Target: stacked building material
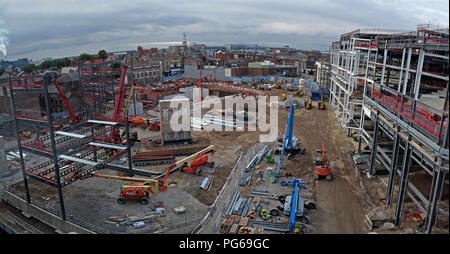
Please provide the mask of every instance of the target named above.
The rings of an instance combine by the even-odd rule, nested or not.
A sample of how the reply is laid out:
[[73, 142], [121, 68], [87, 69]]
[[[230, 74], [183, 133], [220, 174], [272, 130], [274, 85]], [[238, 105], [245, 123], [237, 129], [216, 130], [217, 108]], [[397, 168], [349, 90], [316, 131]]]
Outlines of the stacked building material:
[[269, 195], [268, 190], [252, 190], [252, 192], [250, 194], [251, 197], [267, 197], [265, 198], [269, 197]]
[[240, 178], [239, 181], [239, 185], [244, 187], [245, 186], [250, 186], [252, 177], [252, 174], [250, 173], [243, 173]]
[[166, 164], [171, 164], [175, 162], [175, 156], [165, 155], [157, 155], [155, 156], [134, 156], [132, 159], [133, 164], [136, 166], [159, 165]]
[[245, 172], [247, 172], [253, 169], [253, 167], [259, 164], [264, 157], [265, 155], [268, 151], [268, 147], [269, 146], [265, 145], [264, 146], [254, 157], [244, 169]]
[[254, 227], [262, 228], [265, 230], [275, 231], [282, 232], [287, 232], [289, 231], [289, 227], [287, 223], [275, 222], [271, 222], [255, 220], [249, 220], [248, 223], [249, 226]]
[[208, 191], [211, 189], [213, 182], [214, 184], [215, 178], [216, 177], [205, 177], [201, 184], [200, 188], [204, 191]]

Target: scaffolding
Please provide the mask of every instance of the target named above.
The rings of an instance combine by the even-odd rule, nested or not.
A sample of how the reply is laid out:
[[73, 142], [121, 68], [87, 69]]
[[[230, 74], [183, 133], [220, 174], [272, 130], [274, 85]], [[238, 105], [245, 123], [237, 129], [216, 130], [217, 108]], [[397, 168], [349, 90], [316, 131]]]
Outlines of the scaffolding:
[[[354, 33], [346, 36], [347, 42], [333, 43], [332, 64], [332, 94], [337, 115], [341, 114], [344, 124], [349, 117], [354, 121], [352, 126], [342, 125], [347, 128], [353, 128], [359, 136], [358, 143], [358, 153], [362, 152], [361, 146], [364, 141], [370, 148], [370, 156], [367, 172], [373, 176], [385, 171], [389, 178], [386, 193], [386, 205], [395, 206], [394, 223], [399, 226], [404, 216], [404, 205], [406, 198], [410, 199], [420, 211], [426, 215], [422, 229], [426, 233], [432, 233], [439, 215], [448, 217], [448, 213], [441, 206], [443, 189], [448, 187], [448, 146], [449, 130], [448, 125], [449, 101], [448, 78], [448, 30], [429, 26], [419, 25], [416, 31], [382, 34], [366, 36]], [[418, 187], [416, 183], [410, 179], [411, 173], [424, 172], [431, 180], [428, 184], [428, 191]], [[356, 91], [360, 93], [357, 111], [348, 110], [353, 102], [347, 97]], [[359, 63], [360, 68], [359, 72], [353, 67]], [[356, 86], [352, 81], [357, 78]]]

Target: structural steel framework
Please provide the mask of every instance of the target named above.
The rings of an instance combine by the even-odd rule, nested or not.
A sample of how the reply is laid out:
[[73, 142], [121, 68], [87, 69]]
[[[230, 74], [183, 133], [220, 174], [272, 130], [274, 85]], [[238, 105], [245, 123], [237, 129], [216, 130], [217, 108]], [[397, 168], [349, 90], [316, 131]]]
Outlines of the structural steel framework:
[[[358, 152], [361, 152], [362, 142], [366, 143], [371, 149], [368, 170], [368, 175], [375, 175], [384, 172], [389, 175], [386, 196], [387, 205], [396, 204], [394, 219], [395, 225], [400, 225], [403, 217], [405, 198], [408, 197], [426, 216], [423, 229], [425, 233], [431, 233], [439, 215], [448, 216], [448, 212], [441, 207], [443, 188], [448, 188], [449, 106], [448, 71], [449, 34], [448, 29], [437, 29], [427, 25], [419, 25], [417, 31], [392, 33], [379, 30], [377, 34], [365, 34], [357, 31], [341, 36], [341, 42], [333, 42], [331, 61], [332, 68], [331, 87], [332, 103], [344, 128], [353, 129], [359, 136]], [[425, 172], [431, 180], [428, 192], [424, 192], [416, 186], [409, 176], [416, 171]]]
[[[52, 83], [52, 74], [46, 74], [40, 77], [9, 78], [11, 105], [17, 132], [17, 139], [24, 182], [27, 202], [31, 204], [28, 177], [57, 188], [62, 219], [66, 220], [62, 188], [72, 183], [90, 173], [110, 165], [114, 169], [118, 169], [111, 162], [125, 153], [128, 154], [129, 161], [127, 170], [130, 176], [134, 176], [131, 164], [131, 150], [129, 142], [123, 145], [100, 142], [106, 139], [102, 136], [108, 135], [113, 128], [125, 127], [126, 136], [129, 141], [129, 128], [128, 121], [124, 124], [90, 120], [74, 125], [65, 127], [55, 130], [54, 121], [54, 113], [49, 103], [49, 95], [48, 88]], [[46, 111], [32, 111], [25, 109], [18, 109], [14, 94], [19, 92], [34, 92], [44, 95]], [[32, 141], [22, 141], [18, 127], [18, 120], [29, 121], [33, 124], [40, 124], [45, 123], [48, 130], [48, 135], [38, 137]], [[23, 158], [23, 150], [49, 158], [47, 161], [27, 168]], [[121, 166], [119, 170], [125, 171], [125, 167]]]

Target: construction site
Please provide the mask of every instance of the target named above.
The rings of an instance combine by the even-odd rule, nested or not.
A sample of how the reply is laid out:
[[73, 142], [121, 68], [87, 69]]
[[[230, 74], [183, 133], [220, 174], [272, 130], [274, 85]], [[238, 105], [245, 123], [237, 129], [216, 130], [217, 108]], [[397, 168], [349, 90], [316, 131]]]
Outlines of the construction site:
[[[36, 234], [365, 234], [448, 234], [449, 188], [448, 170], [449, 106], [448, 73], [448, 30], [422, 25], [415, 31], [400, 31], [376, 29], [360, 29], [341, 35], [340, 40], [332, 43], [329, 62], [321, 64], [328, 67], [320, 75], [325, 85], [314, 83], [311, 77], [296, 84], [276, 81], [248, 82], [237, 85], [230, 81], [218, 81], [200, 71], [198, 79], [180, 78], [166, 81], [158, 86], [138, 84], [134, 81], [133, 68], [122, 61], [94, 60], [80, 63], [78, 67], [78, 82], [66, 82], [59, 73], [49, 71], [41, 75], [10, 77], [1, 81], [7, 84], [12, 117], [2, 116], [1, 128], [11, 132], [10, 136], [0, 137], [0, 226], [5, 232]], [[262, 143], [260, 137], [269, 132], [260, 128], [250, 129], [251, 124], [259, 125], [263, 122], [276, 124], [276, 139]], [[182, 117], [188, 118], [188, 125], [181, 129], [173, 128], [173, 122]], [[245, 105], [227, 107], [227, 99], [246, 101]], [[194, 113], [196, 106], [202, 105], [199, 116]]]

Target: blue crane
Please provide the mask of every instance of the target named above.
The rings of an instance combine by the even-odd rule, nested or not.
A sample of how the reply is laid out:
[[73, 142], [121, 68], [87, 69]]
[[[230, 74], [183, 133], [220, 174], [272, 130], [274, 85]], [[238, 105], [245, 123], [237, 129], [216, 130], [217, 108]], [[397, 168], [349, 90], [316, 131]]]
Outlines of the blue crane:
[[299, 179], [295, 179], [294, 182], [294, 188], [291, 200], [290, 214], [289, 227], [289, 232], [294, 232], [295, 228], [295, 222], [297, 210], [297, 203]]
[[276, 177], [279, 177], [280, 170], [282, 165], [285, 153], [287, 153], [288, 159], [290, 159], [296, 154], [299, 152], [303, 154], [305, 150], [298, 147], [298, 140], [297, 138], [292, 136], [293, 125], [294, 115], [294, 104], [291, 104], [288, 119], [286, 126], [285, 135], [283, 142], [283, 145], [281, 153], [280, 161], [278, 165], [277, 174], [276, 172]]

